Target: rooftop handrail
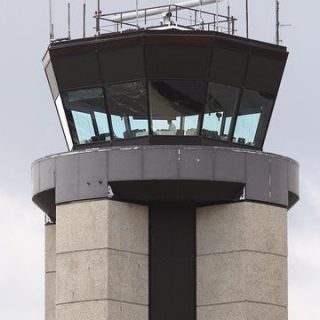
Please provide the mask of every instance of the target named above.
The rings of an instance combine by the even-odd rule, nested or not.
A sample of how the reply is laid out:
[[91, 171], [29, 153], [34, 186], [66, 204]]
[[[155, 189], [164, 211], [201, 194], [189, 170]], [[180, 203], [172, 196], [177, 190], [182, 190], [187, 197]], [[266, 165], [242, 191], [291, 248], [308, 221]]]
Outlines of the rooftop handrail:
[[[123, 32], [125, 27], [132, 29], [153, 29], [174, 26], [184, 29], [192, 29], [214, 31], [218, 31], [230, 34], [235, 34], [235, 22], [237, 19], [232, 16], [218, 14], [200, 9], [196, 9], [174, 4], [169, 5], [164, 5], [125, 11], [102, 14], [101, 11], [95, 13], [94, 17], [96, 20], [96, 34], [111, 32]], [[101, 21], [112, 23], [106, 26], [101, 25]], [[160, 15], [160, 19], [154, 19], [156, 15]], [[106, 29], [106, 27], [111, 27], [111, 29]], [[160, 21], [156, 24], [155, 20]]]

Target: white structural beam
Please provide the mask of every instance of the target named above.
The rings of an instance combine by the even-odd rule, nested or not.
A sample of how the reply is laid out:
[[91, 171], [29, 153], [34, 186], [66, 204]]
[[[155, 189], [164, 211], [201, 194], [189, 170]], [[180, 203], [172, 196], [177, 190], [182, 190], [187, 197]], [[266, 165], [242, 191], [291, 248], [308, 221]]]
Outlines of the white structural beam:
[[[147, 9], [145, 13], [145, 9], [125, 13], [121, 15], [120, 13], [112, 16], [110, 16], [107, 18], [116, 22], [123, 22], [133, 20], [139, 18], [144, 18], [146, 13], [146, 17], [165, 13], [167, 12], [170, 5], [167, 5], [169, 6], [151, 9]], [[184, 9], [179, 7], [193, 8], [194, 7], [207, 5], [219, 2], [221, 2], [224, 0], [189, 0], [180, 3], [174, 4], [173, 5], [173, 6], [178, 6], [178, 11]]]

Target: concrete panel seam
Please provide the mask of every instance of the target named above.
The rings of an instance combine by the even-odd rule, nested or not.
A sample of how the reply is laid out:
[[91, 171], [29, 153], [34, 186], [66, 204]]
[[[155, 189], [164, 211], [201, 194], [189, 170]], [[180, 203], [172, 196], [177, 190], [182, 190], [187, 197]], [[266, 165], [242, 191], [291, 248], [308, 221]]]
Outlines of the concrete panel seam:
[[248, 300], [239, 300], [240, 301], [221, 302], [223, 303], [207, 304], [197, 305], [197, 308], [202, 307], [218, 306], [223, 305], [237, 304], [242, 303], [259, 304], [263, 305], [267, 305], [279, 307], [286, 309], [289, 307], [287, 305], [283, 305], [271, 303], [263, 302]]
[[56, 255], [70, 254], [75, 253], [84, 252], [99, 251], [108, 250], [118, 252], [131, 254], [143, 256], [148, 256], [148, 254], [139, 252], [136, 252], [124, 250], [107, 247], [103, 247], [99, 248], [95, 248], [83, 249], [69, 251], [57, 252]]
[[59, 306], [72, 304], [87, 303], [91, 302], [106, 301], [116, 302], [130, 304], [130, 305], [134, 305], [147, 307], [150, 305], [148, 304], [135, 303], [123, 300], [109, 299], [91, 299], [89, 300], [82, 300], [66, 302], [61, 303], [57, 303], [56, 306]]
[[261, 251], [256, 250], [242, 249], [243, 250], [239, 250], [220, 252], [215, 252], [203, 254], [197, 254], [197, 257], [209, 256], [214, 255], [220, 255], [227, 254], [240, 253], [244, 252], [261, 254], [275, 256], [279, 257], [286, 258], [289, 256], [277, 253], [273, 253]]

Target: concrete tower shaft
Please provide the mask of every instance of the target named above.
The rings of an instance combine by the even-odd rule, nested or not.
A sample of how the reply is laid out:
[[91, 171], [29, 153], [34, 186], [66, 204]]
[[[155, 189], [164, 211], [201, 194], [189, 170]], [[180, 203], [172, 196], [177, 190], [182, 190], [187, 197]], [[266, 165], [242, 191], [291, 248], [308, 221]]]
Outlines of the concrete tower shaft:
[[[185, 229], [173, 223], [172, 212], [178, 223], [187, 225], [186, 218], [196, 223], [196, 232], [193, 236], [196, 241], [196, 250], [189, 246], [189, 254], [195, 253], [193, 259], [187, 260], [181, 258], [181, 253], [188, 243], [190, 237], [183, 237], [184, 245], [180, 245], [175, 261], [162, 256], [162, 260], [169, 269], [165, 270], [151, 249], [159, 246], [149, 237], [157, 233], [151, 228], [152, 235], [147, 234], [150, 229], [150, 217], [154, 220], [157, 214], [149, 215], [147, 206], [116, 202], [108, 200], [93, 200], [59, 205], [57, 209], [57, 225], [46, 225], [47, 245], [57, 242], [56, 259], [56, 278], [54, 271], [46, 272], [46, 319], [133, 319], [170, 319], [174, 316], [190, 319], [238, 319], [240, 315], [245, 319], [271, 319], [282, 320], [287, 318], [287, 212], [285, 208], [250, 202], [243, 202], [210, 206], [196, 209], [191, 215], [176, 208], [169, 207], [163, 217], [163, 211], [159, 221], [167, 227], [170, 218], [170, 225], [176, 227], [175, 232]], [[172, 235], [169, 230], [165, 238], [179, 240], [179, 234]], [[191, 271], [196, 268], [196, 275]], [[185, 300], [190, 303], [184, 306]], [[167, 221], [167, 213], [171, 216]], [[46, 260], [50, 259], [47, 253]]]

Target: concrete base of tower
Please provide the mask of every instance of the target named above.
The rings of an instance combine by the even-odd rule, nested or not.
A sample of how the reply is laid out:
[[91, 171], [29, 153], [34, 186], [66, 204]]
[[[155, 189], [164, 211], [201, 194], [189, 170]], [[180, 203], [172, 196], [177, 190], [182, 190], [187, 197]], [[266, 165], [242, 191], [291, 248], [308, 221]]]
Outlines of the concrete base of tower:
[[269, 319], [278, 320], [287, 320], [287, 210], [276, 206], [247, 202], [206, 207], [197, 209], [197, 320], [204, 320], [214, 319], [219, 320], [254, 319], [265, 320]]
[[129, 320], [154, 320], [164, 316], [169, 320], [176, 319], [184, 313], [186, 303], [192, 306], [190, 311], [184, 316], [185, 320], [207, 320], [211, 319], [224, 320], [287, 320], [287, 209], [271, 205], [245, 201], [236, 203], [197, 208], [180, 204], [153, 204], [151, 207], [108, 200], [91, 200], [58, 205], [56, 225], [46, 225], [46, 320], [112, 320], [116, 319]]
[[56, 235], [56, 320], [101, 320], [112, 319], [147, 320], [148, 316], [148, 208], [143, 206], [104, 200], [87, 201], [71, 203], [57, 206]]
[[56, 294], [56, 226], [50, 224], [45, 226], [45, 320], [56, 320], [56, 306], [55, 302]]

